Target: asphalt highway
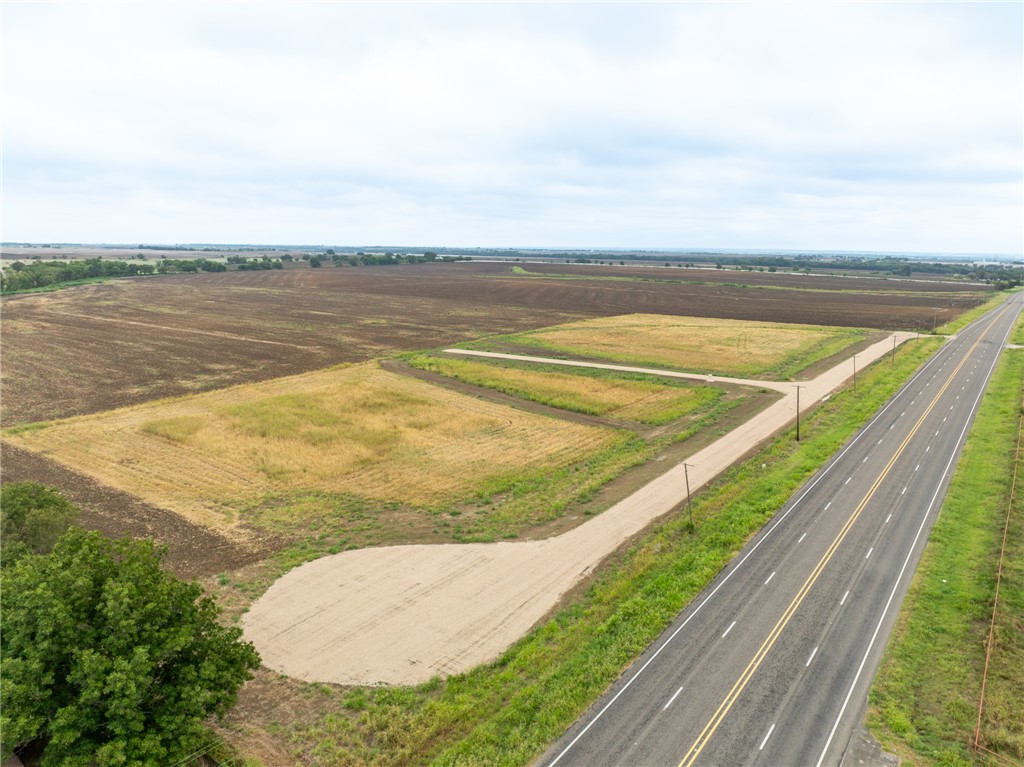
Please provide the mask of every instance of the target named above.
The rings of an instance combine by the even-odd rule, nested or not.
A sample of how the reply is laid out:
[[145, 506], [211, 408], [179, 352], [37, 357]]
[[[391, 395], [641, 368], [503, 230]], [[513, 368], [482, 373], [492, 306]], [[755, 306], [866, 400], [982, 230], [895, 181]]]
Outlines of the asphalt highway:
[[869, 687], [985, 388], [1024, 300], [1019, 293], [951, 339], [775, 516], [662, 635], [538, 762], [549, 767], [740, 765], [838, 765], [863, 716]]

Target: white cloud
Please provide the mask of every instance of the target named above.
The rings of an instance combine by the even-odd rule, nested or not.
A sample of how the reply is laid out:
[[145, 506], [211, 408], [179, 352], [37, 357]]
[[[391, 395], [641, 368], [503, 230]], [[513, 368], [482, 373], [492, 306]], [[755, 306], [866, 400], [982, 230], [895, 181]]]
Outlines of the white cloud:
[[10, 240], [348, 242], [584, 246], [893, 248], [1020, 252], [1021, 248], [1021, 8], [1017, 5], [790, 4], [574, 5], [114, 4], [4, 5], [4, 238]]

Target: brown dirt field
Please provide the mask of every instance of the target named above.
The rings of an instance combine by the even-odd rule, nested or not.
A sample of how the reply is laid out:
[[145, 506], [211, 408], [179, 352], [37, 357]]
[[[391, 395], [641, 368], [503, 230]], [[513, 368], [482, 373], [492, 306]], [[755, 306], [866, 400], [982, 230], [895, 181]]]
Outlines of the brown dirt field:
[[[309, 269], [155, 276], [82, 286], [53, 293], [7, 297], [2, 310], [2, 417], [5, 426], [100, 411], [150, 400], [308, 371], [343, 362], [357, 362], [402, 351], [450, 345], [484, 335], [512, 333], [589, 317], [639, 312], [883, 328], [930, 327], [938, 307], [940, 324], [979, 302], [984, 294], [965, 292], [957, 296], [933, 296], [918, 289], [933, 284], [838, 278], [813, 278], [818, 289], [832, 285], [847, 290], [867, 282], [872, 289], [902, 287], [917, 291], [903, 294], [852, 294], [832, 290], [790, 291], [687, 283], [681, 277], [706, 280], [724, 274], [715, 270], [662, 270], [682, 274], [678, 282], [649, 282], [511, 278], [510, 264], [483, 262], [408, 266]], [[727, 272], [730, 282], [775, 280], [781, 285], [812, 279], [783, 274]], [[625, 268], [632, 275], [659, 269]]]

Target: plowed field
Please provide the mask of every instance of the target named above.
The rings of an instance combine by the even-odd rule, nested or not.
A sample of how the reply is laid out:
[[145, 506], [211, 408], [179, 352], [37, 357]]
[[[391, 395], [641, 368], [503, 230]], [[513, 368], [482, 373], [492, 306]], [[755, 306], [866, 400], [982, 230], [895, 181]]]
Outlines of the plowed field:
[[[463, 263], [398, 267], [334, 268], [157, 276], [85, 286], [49, 294], [16, 296], [4, 300], [2, 323], [2, 417], [5, 425], [95, 412], [154, 399], [318, 369], [342, 362], [359, 362], [395, 352], [449, 345], [484, 335], [516, 332], [589, 317], [645, 313], [880, 328], [924, 329], [949, 320], [987, 295], [926, 283], [693, 269], [588, 267], [529, 265], [530, 270], [548, 268], [580, 279], [515, 277], [506, 263]], [[609, 273], [658, 277], [659, 281], [590, 279]], [[797, 290], [756, 288], [768, 283]], [[727, 279], [732, 285], [710, 284]]]

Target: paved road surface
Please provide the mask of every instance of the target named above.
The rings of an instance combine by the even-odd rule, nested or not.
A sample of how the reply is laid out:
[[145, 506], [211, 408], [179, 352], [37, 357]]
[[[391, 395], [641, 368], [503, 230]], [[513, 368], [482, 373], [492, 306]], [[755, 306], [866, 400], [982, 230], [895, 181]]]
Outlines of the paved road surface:
[[595, 705], [539, 761], [544, 766], [659, 765], [837, 765], [863, 713], [870, 682], [939, 506], [981, 396], [1024, 299], [1018, 294], [953, 338], [794, 498]]

